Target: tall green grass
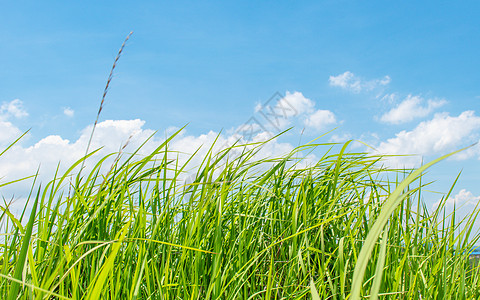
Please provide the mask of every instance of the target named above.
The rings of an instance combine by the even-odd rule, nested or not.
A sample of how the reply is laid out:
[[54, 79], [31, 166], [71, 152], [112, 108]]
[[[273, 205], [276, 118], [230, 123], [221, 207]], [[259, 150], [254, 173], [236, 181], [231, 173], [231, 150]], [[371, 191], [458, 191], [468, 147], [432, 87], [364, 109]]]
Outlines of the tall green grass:
[[[130, 33], [121, 46], [109, 75], [85, 155], [61, 175], [58, 170], [51, 182], [37, 185], [35, 176], [23, 213], [18, 219], [10, 210], [10, 203], [1, 204], [0, 225], [3, 231], [0, 240], [0, 295], [6, 299], [361, 299], [480, 299], [480, 265], [468, 256], [480, 236], [472, 231], [480, 210], [477, 206], [461, 223], [455, 223], [455, 217], [447, 218], [445, 205], [452, 189], [443, 197], [435, 210], [430, 212], [422, 201], [422, 172], [443, 157], [410, 172], [382, 169], [379, 156], [346, 152], [349, 142], [338, 151], [330, 144], [310, 144], [298, 147], [283, 157], [259, 159], [255, 155], [264, 144], [235, 145], [215, 154], [211, 147], [189, 183], [181, 180], [197, 152], [183, 163], [168, 146], [174, 134], [147, 156], [138, 155], [139, 149], [131, 154], [111, 154], [98, 160], [87, 174], [84, 170], [85, 163], [95, 152], [88, 154], [90, 145], [116, 65], [129, 38]], [[320, 146], [331, 147], [315, 164], [308, 166], [302, 163], [302, 154]], [[21, 137], [0, 152], [0, 157], [16, 143]], [[0, 183], [0, 188], [24, 179]], [[104, 166], [114, 156], [113, 165]]]
[[480, 270], [478, 264], [470, 264], [469, 251], [479, 238], [471, 232], [480, 209], [476, 208], [461, 225], [445, 217], [445, 203], [451, 191], [445, 195], [436, 210], [430, 212], [422, 201], [422, 170], [403, 172], [381, 168], [378, 156], [347, 152], [348, 143], [338, 151], [334, 146], [312, 165], [303, 167], [300, 153], [325, 145], [311, 144], [299, 147], [284, 157], [257, 159], [255, 155], [262, 145], [251, 145], [238, 157], [228, 157], [233, 148], [242, 149], [238, 144], [218, 153], [209, 150], [190, 184], [182, 181], [189, 162], [181, 164], [176, 158], [178, 154], [168, 148], [172, 136], [147, 156], [125, 153], [110, 166], [103, 166], [107, 160], [101, 158], [90, 171], [78, 172], [87, 156], [77, 162], [63, 174], [57, 173], [54, 179], [40, 186], [35, 183], [28, 201], [34, 203], [27, 223], [27, 211], [21, 219], [14, 216], [7, 204], [1, 206], [0, 222], [5, 231], [0, 244], [0, 294], [4, 298], [19, 299], [360, 299], [480, 299]]

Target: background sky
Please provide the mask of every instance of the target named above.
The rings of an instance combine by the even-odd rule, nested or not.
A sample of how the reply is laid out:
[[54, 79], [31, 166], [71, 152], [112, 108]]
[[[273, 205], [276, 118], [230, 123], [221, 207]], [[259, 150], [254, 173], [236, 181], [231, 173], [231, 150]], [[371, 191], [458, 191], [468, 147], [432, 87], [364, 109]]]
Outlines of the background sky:
[[[265, 1], [220, 2], [98, 1], [69, 2], [65, 1], [23, 2], [3, 2], [0, 14], [0, 150], [28, 129], [29, 133], [19, 144], [0, 158], [0, 182], [33, 174], [40, 164], [43, 178], [48, 179], [59, 161], [67, 165], [83, 154], [111, 65], [124, 38], [133, 31], [115, 72], [94, 140], [94, 147], [105, 146], [104, 153], [117, 150], [131, 136], [132, 147], [157, 130], [156, 142], [177, 128], [189, 124], [172, 146], [187, 153], [210, 142], [222, 131], [221, 142], [231, 141], [244, 123], [252, 117], [267, 131], [274, 132], [293, 126], [292, 130], [269, 146], [264, 155], [279, 155], [297, 145], [337, 128], [319, 141], [343, 142], [352, 138], [364, 141], [374, 148], [373, 153], [419, 155], [391, 160], [386, 164], [413, 166], [479, 141], [480, 137], [480, 5], [473, 1], [452, 2], [440, 1], [367, 1]], [[480, 147], [476, 146], [434, 167], [427, 177], [435, 182], [430, 189], [446, 193], [458, 174], [463, 172], [448, 203], [462, 205], [466, 213], [480, 200]], [[275, 92], [285, 96], [283, 103], [294, 109], [275, 127], [263, 118], [267, 101]], [[30, 184], [26, 183], [0, 191], [5, 198], [14, 197], [19, 208]], [[426, 193], [423, 200], [432, 208], [442, 194]], [[356, 150], [368, 150], [356, 143]]]

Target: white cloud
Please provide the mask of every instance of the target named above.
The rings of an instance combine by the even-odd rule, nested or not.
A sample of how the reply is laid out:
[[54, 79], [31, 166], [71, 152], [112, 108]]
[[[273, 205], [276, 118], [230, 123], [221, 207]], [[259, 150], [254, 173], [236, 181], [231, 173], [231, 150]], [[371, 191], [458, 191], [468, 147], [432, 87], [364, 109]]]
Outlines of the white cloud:
[[295, 91], [294, 93], [287, 91], [284, 97], [275, 102], [269, 103], [265, 105], [256, 104], [254, 112], [260, 117], [249, 119], [249, 123], [238, 127], [237, 131], [268, 131], [277, 132], [293, 125], [305, 126], [315, 130], [324, 130], [326, 126], [336, 123], [336, 117], [332, 111], [316, 109], [316, 103], [310, 99], [305, 97], [301, 92]]
[[335, 76], [331, 76], [329, 77], [329, 81], [331, 86], [335, 86], [343, 88], [347, 88], [358, 87], [359, 85], [359, 80], [354, 80], [354, 74], [349, 71], [346, 71], [345, 73]]
[[1, 106], [0, 107], [0, 120], [3, 119], [5, 120], [10, 118], [11, 117], [20, 118], [28, 116], [28, 115], [27, 111], [23, 108], [23, 103], [20, 99], [15, 99], [9, 102], [3, 102]]
[[[417, 127], [410, 131], [404, 130], [396, 134], [395, 138], [388, 139], [386, 142], [381, 142], [377, 148], [377, 152], [382, 154], [397, 155], [414, 154], [418, 156], [410, 157], [396, 157], [387, 159], [388, 163], [397, 166], [402, 166], [411, 167], [418, 166], [421, 161], [421, 156], [433, 155], [453, 151], [472, 143], [477, 142], [479, 138], [480, 122], [480, 117], [476, 116], [473, 111], [464, 111], [458, 117], [453, 117], [446, 113], [440, 113], [435, 115], [432, 120], [421, 122]], [[470, 157], [479, 153], [478, 145], [468, 151], [455, 156], [458, 159], [465, 159]]]
[[324, 130], [326, 126], [337, 123], [335, 115], [330, 111], [328, 110], [317, 110], [306, 118], [304, 122], [305, 125], [319, 131]]
[[422, 105], [425, 101], [422, 97], [416, 96], [408, 95], [402, 102], [388, 112], [381, 116], [380, 121], [393, 124], [398, 124], [411, 121], [415, 119], [424, 117], [428, 115], [435, 109], [442, 106], [447, 103], [444, 99], [436, 100], [428, 99], [426, 106]]
[[266, 103], [262, 104], [257, 104], [254, 109], [255, 115], [247, 121], [248, 124], [241, 125], [238, 129], [243, 130], [251, 126], [253, 130], [258, 130], [258, 127], [265, 131], [276, 131], [283, 130], [290, 126], [296, 119], [301, 118], [314, 111], [315, 102], [307, 98], [300, 92], [296, 91], [292, 93], [287, 91], [284, 97], [282, 97], [278, 94], [279, 97], [270, 100]]
[[[84, 155], [90, 134], [92, 126], [89, 126], [82, 131], [80, 136], [76, 141], [72, 142], [57, 135], [51, 135], [41, 139], [32, 146], [24, 147], [18, 144], [13, 147], [2, 156], [0, 158], [0, 177], [7, 176], [12, 179], [30, 175], [37, 167], [41, 163], [41, 173], [50, 173], [60, 161], [64, 166], [69, 165]], [[108, 120], [98, 124], [90, 149], [94, 149], [104, 147], [100, 152], [104, 154], [117, 151], [127, 140], [130, 135], [137, 133], [136, 137], [131, 142], [132, 146], [138, 146], [140, 142], [139, 139], [145, 139], [154, 132], [151, 130], [140, 130], [145, 121], [138, 120], [122, 120], [116, 121]]]
[[388, 85], [392, 79], [388, 75], [380, 79], [369, 80], [365, 80], [355, 75], [349, 71], [347, 71], [342, 74], [335, 76], [329, 76], [329, 84], [332, 86], [337, 87], [354, 92], [355, 93], [359, 93], [363, 91], [371, 91], [379, 87]]
[[74, 110], [69, 107], [67, 107], [63, 109], [64, 116], [65, 114], [68, 117], [73, 117], [74, 115]]
[[284, 98], [283, 98], [279, 101], [284, 107], [286, 103], [294, 108], [297, 114], [311, 113], [314, 109], [315, 105], [315, 102], [307, 98], [300, 92], [296, 91], [292, 93], [291, 94], [288, 90]]

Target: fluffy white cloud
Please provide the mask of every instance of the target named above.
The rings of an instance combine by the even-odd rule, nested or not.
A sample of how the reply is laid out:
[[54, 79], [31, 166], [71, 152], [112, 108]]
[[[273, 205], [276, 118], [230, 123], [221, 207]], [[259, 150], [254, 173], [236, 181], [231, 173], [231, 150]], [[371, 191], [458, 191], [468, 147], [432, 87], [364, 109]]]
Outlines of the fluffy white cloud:
[[375, 89], [381, 86], [385, 86], [390, 83], [391, 79], [388, 75], [381, 79], [368, 80], [364, 80], [350, 72], [351, 71], [347, 71], [342, 74], [335, 76], [329, 76], [329, 84], [332, 86], [337, 87], [357, 93], [364, 91], [370, 91]]
[[64, 116], [65, 114], [68, 117], [73, 117], [74, 115], [74, 110], [69, 107], [67, 107], [63, 109]]
[[402, 102], [388, 112], [381, 116], [380, 120], [387, 123], [398, 124], [411, 121], [417, 118], [425, 117], [431, 113], [435, 109], [442, 106], [447, 103], [445, 100], [435, 100], [429, 99], [426, 105], [422, 105], [425, 101], [422, 97], [416, 96], [408, 95]]
[[328, 110], [317, 110], [311, 114], [305, 119], [304, 124], [308, 127], [314, 128], [315, 129], [319, 131], [324, 130], [326, 126], [337, 123], [335, 115], [330, 111]]
[[[39, 165], [41, 173], [47, 176], [42, 178], [49, 178], [59, 162], [64, 166], [70, 165], [84, 155], [92, 127], [93, 126], [89, 126], [81, 132], [80, 136], [74, 143], [57, 135], [50, 135], [40, 140], [32, 146], [25, 147], [20, 144], [15, 145], [0, 158], [0, 176], [10, 180], [32, 175]], [[108, 120], [98, 124], [95, 133], [90, 149], [103, 148], [97, 156], [117, 151], [128, 139], [133, 134], [137, 134], [130, 142], [133, 147], [140, 145], [141, 139], [145, 140], [154, 131], [141, 129], [145, 121], [137, 120], [124, 120], [114, 121]]]
[[9, 102], [3, 102], [1, 106], [0, 107], [0, 120], [3, 119], [7, 119], [11, 117], [20, 118], [28, 116], [28, 115], [27, 111], [23, 108], [23, 103], [20, 99], [15, 99]]
[[[397, 157], [390, 158], [386, 160], [395, 166], [402, 166], [411, 167], [418, 166], [421, 161], [421, 156], [431, 155], [456, 150], [470, 143], [477, 142], [479, 138], [480, 122], [480, 117], [476, 116], [473, 111], [464, 111], [458, 117], [451, 116], [447, 113], [440, 113], [435, 115], [432, 120], [421, 122], [417, 127], [410, 131], [404, 130], [396, 134], [395, 138], [388, 139], [386, 142], [381, 142], [377, 148], [377, 152], [382, 154], [397, 155], [406, 155], [413, 154], [417, 156]], [[456, 156], [457, 159], [466, 159], [478, 153], [478, 145], [468, 151]]]
[[258, 113], [258, 118], [254, 117], [238, 128], [236, 132], [247, 131], [253, 132], [266, 131], [277, 132], [293, 125], [306, 126], [310, 129], [319, 130], [324, 130], [326, 126], [336, 123], [336, 118], [333, 112], [326, 110], [316, 109], [316, 103], [310, 99], [306, 98], [301, 92], [296, 91], [292, 93], [287, 91], [284, 97], [279, 98], [277, 101], [273, 101], [263, 105], [258, 104], [255, 108], [255, 113]]
[[296, 91], [292, 93], [288, 92], [287, 90], [285, 97], [280, 100], [279, 104], [284, 107], [288, 105], [295, 109], [295, 113], [298, 114], [310, 113], [314, 110], [315, 104], [316, 103], [307, 98], [300, 92]]
[[[252, 122], [247, 126], [253, 126], [252, 130], [259, 130], [258, 126], [265, 131], [276, 131], [283, 130], [295, 123], [296, 119], [304, 117], [314, 111], [315, 102], [307, 98], [300, 92], [296, 91], [292, 93], [287, 91], [283, 98], [279, 93], [276, 98], [270, 100], [264, 104], [258, 104], [255, 108], [256, 118], [255, 116], [246, 123]], [[239, 131], [245, 130], [245, 124], [239, 127]], [[252, 123], [257, 123], [256, 125]]]

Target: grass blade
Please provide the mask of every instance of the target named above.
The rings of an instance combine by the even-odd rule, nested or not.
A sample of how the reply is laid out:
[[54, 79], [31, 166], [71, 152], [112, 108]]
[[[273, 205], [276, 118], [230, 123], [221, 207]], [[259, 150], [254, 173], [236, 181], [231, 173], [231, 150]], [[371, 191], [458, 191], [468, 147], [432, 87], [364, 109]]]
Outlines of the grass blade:
[[[41, 186], [40, 186], [34, 203], [30, 215], [22, 242], [21, 250], [16, 263], [15, 270], [13, 278], [17, 280], [22, 280], [22, 274], [27, 255], [31, 237], [36, 214], [37, 206], [40, 196]], [[10, 289], [7, 300], [13, 300], [17, 298], [20, 285], [18, 281], [13, 281], [10, 287]]]
[[472, 146], [466, 147], [436, 159], [424, 165], [413, 172], [399, 184], [397, 188], [392, 192], [383, 205], [380, 213], [374, 224], [369, 232], [359, 255], [355, 266], [351, 291], [351, 300], [360, 300], [360, 294], [364, 276], [371, 253], [380, 234], [393, 212], [401, 202], [407, 195], [401, 193], [427, 169], [437, 163], [453, 155], [473, 146]]

